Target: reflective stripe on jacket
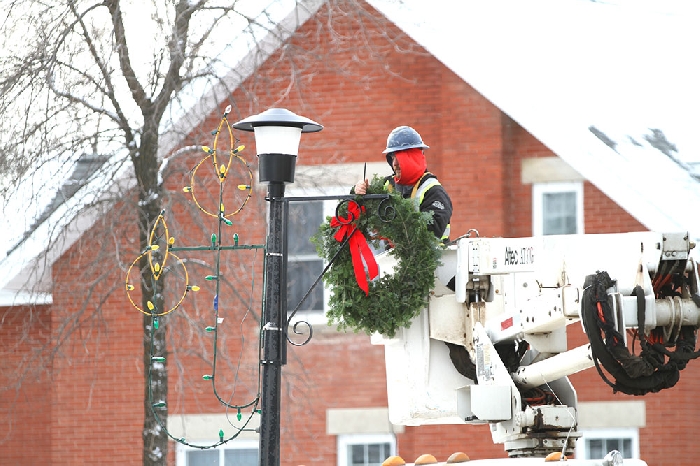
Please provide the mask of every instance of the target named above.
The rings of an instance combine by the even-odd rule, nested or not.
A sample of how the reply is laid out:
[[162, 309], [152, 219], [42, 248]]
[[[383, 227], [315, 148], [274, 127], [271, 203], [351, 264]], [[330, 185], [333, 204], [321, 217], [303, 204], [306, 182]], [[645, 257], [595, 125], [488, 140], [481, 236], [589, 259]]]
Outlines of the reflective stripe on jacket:
[[413, 186], [396, 185], [394, 181], [393, 177], [388, 177], [385, 186], [388, 191], [397, 190], [405, 198], [412, 198], [421, 212], [433, 212], [433, 222], [427, 226], [441, 241], [446, 242], [449, 240], [450, 228], [450, 220], [452, 212], [452, 203], [447, 193], [441, 184], [433, 174], [426, 171], [419, 181]]

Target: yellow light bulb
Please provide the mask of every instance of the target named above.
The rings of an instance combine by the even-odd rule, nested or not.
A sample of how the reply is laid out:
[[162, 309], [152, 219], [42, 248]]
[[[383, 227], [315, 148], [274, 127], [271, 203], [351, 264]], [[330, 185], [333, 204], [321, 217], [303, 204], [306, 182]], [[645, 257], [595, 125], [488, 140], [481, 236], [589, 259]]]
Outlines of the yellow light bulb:
[[225, 174], [226, 170], [226, 168], [224, 164], [220, 164], [222, 165], [220, 166], [219, 170], [222, 175]]
[[224, 213], [223, 212], [225, 211], [224, 206], [224, 205], [222, 202], [220, 205], [220, 212]]
[[194, 286], [191, 286], [191, 290], [196, 292], [200, 290], [200, 287], [196, 285], [192, 285]]
[[192, 192], [192, 188], [189, 186], [187, 186], [183, 188], [183, 192], [187, 193]]
[[159, 272], [160, 270], [160, 264], [156, 263], [155, 262], [154, 267], [155, 272]]
[[127, 284], [126, 287], [127, 290], [130, 291], [134, 290], [134, 286], [130, 284]]
[[170, 237], [168, 241], [169, 244], [172, 245], [175, 243], [175, 239], [174, 237]]
[[205, 152], [209, 153], [211, 152], [211, 148], [207, 146], [202, 146], [202, 150]]
[[154, 244], [150, 246], [150, 249], [154, 251], [158, 250], [159, 249], [159, 245], [155, 244]]
[[155, 308], [154, 304], [150, 301], [147, 301], [147, 306], [149, 310], [153, 311]]
[[237, 188], [242, 191], [244, 191], [250, 189], [250, 185], [240, 184], [242, 185], [238, 185]]

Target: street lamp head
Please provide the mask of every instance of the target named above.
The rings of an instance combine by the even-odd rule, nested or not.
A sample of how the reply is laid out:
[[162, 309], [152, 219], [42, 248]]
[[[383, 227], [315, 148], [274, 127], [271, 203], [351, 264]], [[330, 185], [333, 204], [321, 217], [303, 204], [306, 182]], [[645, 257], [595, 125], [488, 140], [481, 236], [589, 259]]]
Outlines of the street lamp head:
[[307, 118], [303, 117], [283, 108], [271, 108], [261, 113], [248, 117], [232, 125], [234, 128], [245, 131], [254, 131], [254, 127], [263, 126], [294, 127], [301, 128], [303, 133], [312, 132], [317, 132], [322, 130], [323, 126]]
[[321, 131], [324, 127], [315, 122], [283, 108], [271, 108], [261, 113], [249, 117], [231, 125], [236, 129], [247, 131], [253, 131], [255, 135], [257, 155], [274, 153], [298, 156], [298, 149], [301, 133]]
[[282, 108], [271, 108], [261, 113], [249, 117], [231, 125], [235, 129], [254, 132], [256, 144], [256, 152], [259, 158], [259, 182], [264, 183], [293, 183], [295, 166], [300, 141], [301, 133], [322, 131], [323, 126], [309, 119]]

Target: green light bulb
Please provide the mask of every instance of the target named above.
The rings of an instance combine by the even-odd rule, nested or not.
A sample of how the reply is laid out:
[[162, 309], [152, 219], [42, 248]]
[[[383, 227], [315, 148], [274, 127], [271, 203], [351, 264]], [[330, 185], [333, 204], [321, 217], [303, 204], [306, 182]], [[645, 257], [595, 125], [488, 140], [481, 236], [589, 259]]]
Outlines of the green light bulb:
[[211, 375], [204, 375], [202, 376], [203, 380], [212, 380], [213, 378], [213, 376]]

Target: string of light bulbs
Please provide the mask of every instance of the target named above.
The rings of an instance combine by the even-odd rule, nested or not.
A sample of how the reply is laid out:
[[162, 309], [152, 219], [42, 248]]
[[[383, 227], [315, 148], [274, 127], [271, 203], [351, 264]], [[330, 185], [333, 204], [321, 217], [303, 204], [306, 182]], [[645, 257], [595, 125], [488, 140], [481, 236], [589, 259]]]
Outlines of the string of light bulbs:
[[[261, 380], [260, 367], [258, 367], [257, 388], [255, 395], [247, 402], [236, 404], [231, 402], [236, 389], [234, 385], [228, 401], [221, 396], [216, 385], [216, 372], [219, 349], [219, 327], [223, 320], [219, 313], [219, 299], [221, 288], [221, 253], [225, 250], [254, 250], [253, 265], [257, 259], [257, 249], [264, 249], [264, 245], [240, 245], [238, 233], [233, 234], [233, 245], [222, 245], [223, 225], [230, 226], [234, 224], [229, 218], [241, 212], [252, 195], [252, 170], [240, 153], [244, 148], [235, 137], [227, 117], [231, 110], [230, 104], [225, 110], [217, 128], [210, 133], [214, 136], [212, 146], [201, 146], [207, 155], [197, 163], [191, 172], [190, 185], [182, 189], [190, 194], [193, 202], [204, 214], [217, 218], [217, 233], [212, 233], [209, 246], [175, 247], [175, 238], [170, 235], [164, 211], [160, 213], [151, 229], [148, 246], [132, 263], [126, 273], [125, 288], [128, 299], [134, 308], [152, 319], [150, 330], [150, 362], [147, 379], [149, 405], [156, 421], [169, 438], [192, 448], [205, 449], [214, 448], [234, 439], [247, 430], [252, 430], [248, 426], [256, 413], [260, 414]], [[190, 283], [190, 277], [183, 259], [176, 255], [174, 251], [214, 251], [214, 273], [204, 277], [206, 281], [215, 282], [215, 291], [213, 301], [213, 324], [205, 327], [205, 333], [213, 335], [212, 372], [202, 376], [202, 380], [211, 382], [214, 395], [221, 405], [225, 406], [227, 423], [234, 429], [227, 437], [223, 427], [218, 430], [218, 441], [206, 445], [190, 443], [186, 438], [173, 436], [158, 412], [166, 407], [166, 401], [154, 399], [152, 390], [154, 366], [166, 363], [165, 356], [158, 353], [155, 343], [155, 333], [159, 326], [159, 318], [175, 311], [182, 305], [189, 292], [199, 291], [200, 287]], [[183, 291], [174, 304], [168, 307], [156, 297], [157, 283], [168, 267], [167, 261], [172, 256], [182, 270], [184, 280]], [[218, 209], [207, 208], [196, 198], [197, 174], [200, 167], [204, 167], [209, 160], [212, 165], [219, 183]], [[146, 256], [150, 270], [152, 297], [146, 303], [145, 309], [133, 300], [132, 293], [136, 288], [130, 280], [132, 271]], [[234, 162], [243, 164], [243, 183], [236, 185], [237, 189], [247, 193], [238, 207], [230, 212], [225, 211], [225, 187]], [[230, 146], [227, 160], [221, 160], [218, 154], [219, 137], [224, 127], [228, 131]], [[241, 325], [251, 311], [254, 285], [254, 278], [251, 282], [250, 295]], [[237, 426], [228, 418], [231, 410], [236, 411], [236, 420], [243, 423]], [[240, 369], [241, 356], [235, 372]], [[262, 334], [262, 321], [258, 332]]]

